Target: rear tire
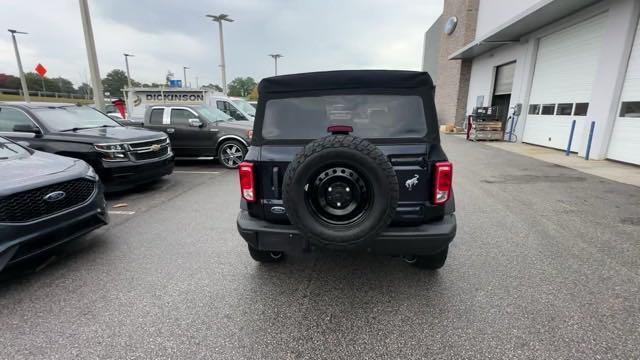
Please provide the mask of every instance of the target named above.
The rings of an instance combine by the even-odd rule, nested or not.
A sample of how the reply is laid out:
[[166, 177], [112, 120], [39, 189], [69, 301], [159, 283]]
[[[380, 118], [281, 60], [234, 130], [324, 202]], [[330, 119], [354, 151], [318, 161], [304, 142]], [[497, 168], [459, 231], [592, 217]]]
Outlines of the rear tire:
[[248, 244], [248, 248], [251, 258], [256, 261], [263, 263], [275, 263], [280, 262], [284, 260], [285, 254], [282, 252], [278, 252], [264, 251], [256, 249], [249, 245]]
[[247, 152], [247, 148], [243, 144], [238, 141], [232, 140], [223, 142], [218, 149], [218, 159], [220, 163], [226, 168], [231, 169], [237, 169], [239, 165], [244, 159]]
[[412, 256], [408, 257], [403, 257], [404, 261], [418, 268], [430, 270], [435, 270], [439, 269], [444, 266], [447, 258], [448, 250], [448, 246], [443, 249], [437, 253], [429, 255]]
[[[364, 139], [348, 135], [329, 135], [308, 143], [305, 147], [288, 166], [283, 179], [283, 201], [287, 214], [293, 225], [297, 227], [302, 235], [314, 244], [335, 249], [348, 249], [362, 247], [369, 241], [376, 238], [391, 221], [395, 213], [399, 196], [398, 181], [392, 165], [379, 148]], [[332, 188], [342, 193], [332, 199]]]

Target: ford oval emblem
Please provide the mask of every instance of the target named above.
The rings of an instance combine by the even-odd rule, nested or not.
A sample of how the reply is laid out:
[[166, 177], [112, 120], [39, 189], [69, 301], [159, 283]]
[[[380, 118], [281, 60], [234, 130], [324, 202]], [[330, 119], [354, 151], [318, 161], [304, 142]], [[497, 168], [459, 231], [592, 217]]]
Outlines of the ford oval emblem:
[[275, 206], [271, 207], [270, 211], [275, 214], [285, 214], [286, 211], [284, 207], [278, 206]]
[[62, 191], [57, 191], [50, 193], [43, 197], [44, 200], [50, 202], [54, 202], [63, 199], [66, 195], [66, 193]]

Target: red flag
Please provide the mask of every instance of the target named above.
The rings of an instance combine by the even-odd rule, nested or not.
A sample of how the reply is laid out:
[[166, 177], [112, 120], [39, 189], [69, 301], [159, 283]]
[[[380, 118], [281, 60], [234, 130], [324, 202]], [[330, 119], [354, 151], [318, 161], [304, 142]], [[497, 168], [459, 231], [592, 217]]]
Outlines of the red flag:
[[35, 71], [43, 78], [47, 71], [46, 68], [41, 64], [39, 62], [35, 68]]

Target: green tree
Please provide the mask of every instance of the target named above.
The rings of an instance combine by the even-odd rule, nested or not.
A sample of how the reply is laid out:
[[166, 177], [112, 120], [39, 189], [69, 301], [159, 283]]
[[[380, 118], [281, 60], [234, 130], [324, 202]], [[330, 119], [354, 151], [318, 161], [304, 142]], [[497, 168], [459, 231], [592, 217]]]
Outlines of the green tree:
[[[102, 81], [103, 87], [105, 92], [109, 92], [111, 97], [122, 97], [122, 89], [127, 86], [127, 78], [126, 74], [123, 70], [119, 69], [114, 69], [110, 71]], [[132, 78], [132, 82], [134, 81]]]
[[0, 73], [0, 88], [11, 89], [19, 89], [21, 85], [19, 77], [3, 73]]
[[256, 85], [251, 92], [248, 98], [248, 100], [253, 101], [257, 101], [259, 97], [258, 88]]
[[242, 78], [243, 77], [238, 77], [231, 81], [228, 86], [229, 94], [227, 95], [233, 96], [244, 97], [248, 96], [257, 85], [254, 79], [250, 77]]
[[[57, 78], [48, 79], [50, 80], [57, 85], [58, 91], [64, 93], [73, 93], [76, 91], [71, 81], [65, 78], [61, 77], [57, 77]], [[47, 91], [49, 88], [47, 83], [47, 85]], [[45, 79], [47, 79], [46, 76]]]
[[216, 84], [208, 83], [210, 84], [205, 85], [200, 88], [204, 89], [213, 90], [218, 92], [222, 92], [223, 91], [222, 87]]
[[82, 83], [78, 88], [77, 91], [80, 95], [88, 97], [92, 94], [92, 90], [90, 85], [86, 83]]

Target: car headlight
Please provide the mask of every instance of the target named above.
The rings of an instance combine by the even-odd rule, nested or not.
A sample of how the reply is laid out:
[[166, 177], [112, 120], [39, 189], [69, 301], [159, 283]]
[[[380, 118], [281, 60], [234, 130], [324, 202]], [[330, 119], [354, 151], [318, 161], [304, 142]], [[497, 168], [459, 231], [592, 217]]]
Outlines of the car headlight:
[[127, 160], [126, 152], [128, 147], [124, 144], [113, 143], [115, 144], [98, 144], [94, 145], [95, 149], [103, 154], [103, 159], [111, 161], [120, 161]]
[[99, 177], [92, 166], [88, 165], [87, 164], [88, 169], [86, 174], [84, 176], [95, 181], [96, 181], [100, 178]]

